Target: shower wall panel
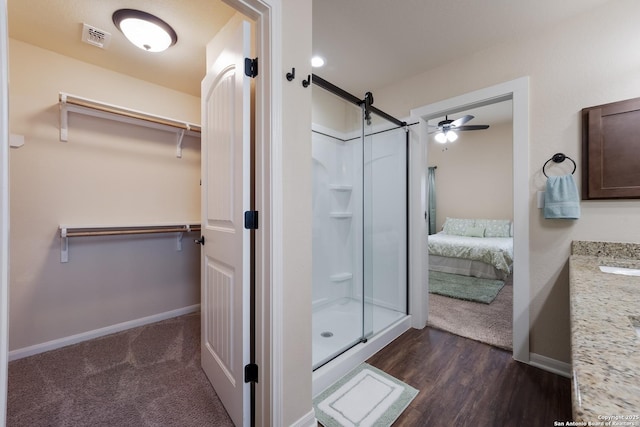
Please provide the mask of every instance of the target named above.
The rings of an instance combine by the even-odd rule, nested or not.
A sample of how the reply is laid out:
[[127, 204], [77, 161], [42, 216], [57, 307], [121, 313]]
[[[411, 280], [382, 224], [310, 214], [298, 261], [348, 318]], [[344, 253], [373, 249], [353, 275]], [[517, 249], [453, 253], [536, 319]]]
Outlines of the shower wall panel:
[[312, 139], [313, 173], [313, 229], [312, 233], [313, 249], [313, 304], [316, 308], [353, 295], [353, 282], [358, 280], [359, 272], [354, 271], [356, 259], [356, 247], [358, 203], [354, 200], [358, 192], [354, 190], [354, 152], [357, 148], [355, 143], [347, 142], [319, 133], [313, 133]]

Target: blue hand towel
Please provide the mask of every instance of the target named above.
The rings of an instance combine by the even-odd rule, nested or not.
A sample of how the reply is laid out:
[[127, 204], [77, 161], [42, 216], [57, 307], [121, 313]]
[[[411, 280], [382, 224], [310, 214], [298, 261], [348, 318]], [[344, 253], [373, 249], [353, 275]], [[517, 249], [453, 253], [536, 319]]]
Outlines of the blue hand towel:
[[547, 181], [544, 203], [544, 217], [547, 219], [576, 219], [580, 218], [580, 199], [575, 181], [572, 174], [562, 176], [550, 176]]

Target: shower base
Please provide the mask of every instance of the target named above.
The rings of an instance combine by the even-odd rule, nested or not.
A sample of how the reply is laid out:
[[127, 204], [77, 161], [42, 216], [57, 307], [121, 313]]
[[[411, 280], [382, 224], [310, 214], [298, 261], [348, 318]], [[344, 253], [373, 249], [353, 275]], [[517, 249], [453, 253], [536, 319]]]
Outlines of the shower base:
[[[348, 298], [344, 298], [328, 305], [324, 306], [313, 312], [312, 343], [313, 352], [312, 357], [312, 362], [314, 369], [332, 359], [358, 342], [362, 332], [362, 323], [363, 307], [360, 301]], [[370, 303], [365, 303], [365, 310], [368, 329], [370, 329], [370, 322], [373, 321], [373, 334], [377, 333], [398, 320], [406, 316], [406, 314]]]

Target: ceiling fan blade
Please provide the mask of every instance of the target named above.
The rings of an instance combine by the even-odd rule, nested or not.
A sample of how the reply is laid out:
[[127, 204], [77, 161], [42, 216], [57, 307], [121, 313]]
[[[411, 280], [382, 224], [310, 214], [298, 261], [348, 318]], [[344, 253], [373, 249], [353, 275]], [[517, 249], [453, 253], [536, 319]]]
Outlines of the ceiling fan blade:
[[458, 127], [463, 125], [474, 118], [474, 116], [472, 115], [466, 115], [464, 116], [459, 118], [455, 120], [451, 123], [452, 126], [458, 128]]
[[489, 128], [489, 125], [465, 125], [467, 126], [462, 126], [455, 128], [455, 130], [460, 131], [482, 130]]

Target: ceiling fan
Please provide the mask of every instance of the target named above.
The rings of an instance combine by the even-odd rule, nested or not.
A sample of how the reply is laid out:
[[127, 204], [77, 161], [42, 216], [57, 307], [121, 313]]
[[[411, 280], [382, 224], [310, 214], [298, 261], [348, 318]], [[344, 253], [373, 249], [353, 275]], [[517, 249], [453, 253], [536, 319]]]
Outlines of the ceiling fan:
[[439, 132], [435, 136], [435, 140], [440, 143], [453, 142], [459, 137], [454, 131], [462, 131], [481, 130], [489, 128], [489, 125], [464, 125], [475, 117], [472, 115], [466, 115], [454, 120], [448, 119], [448, 116], [445, 116], [445, 120], [440, 121], [435, 130], [429, 133]]

